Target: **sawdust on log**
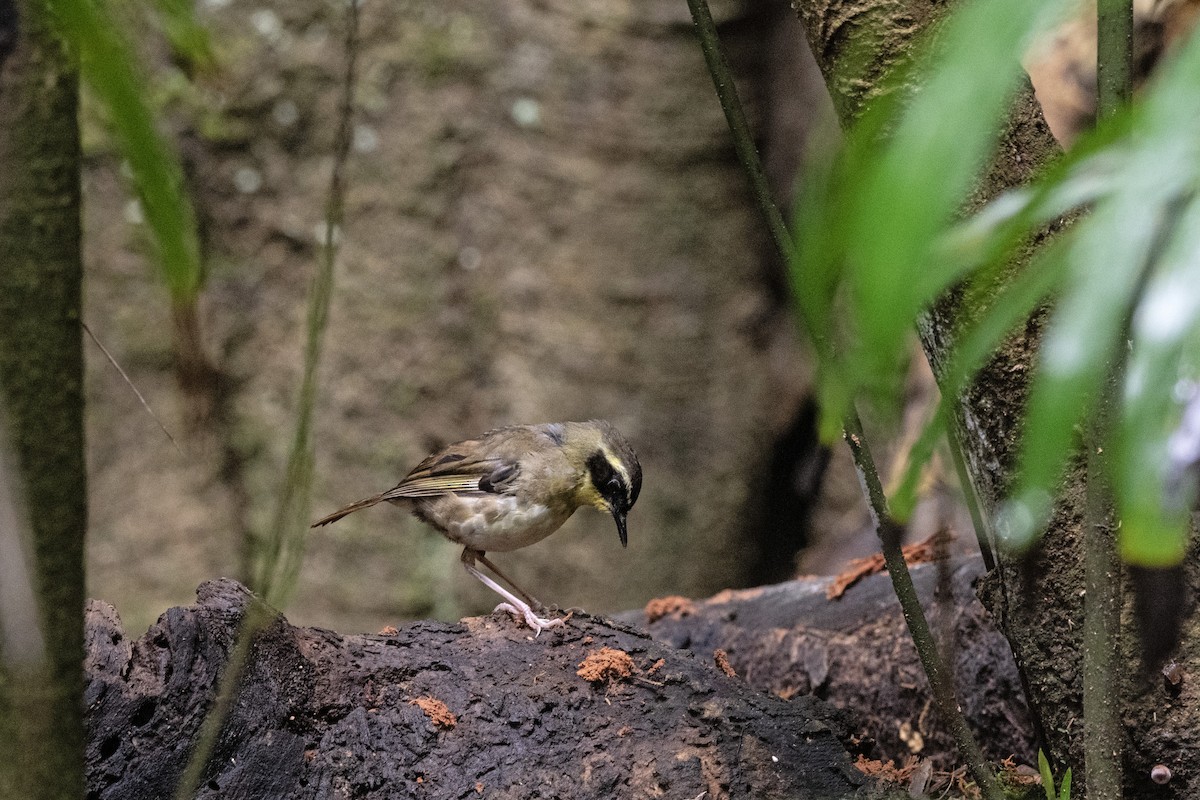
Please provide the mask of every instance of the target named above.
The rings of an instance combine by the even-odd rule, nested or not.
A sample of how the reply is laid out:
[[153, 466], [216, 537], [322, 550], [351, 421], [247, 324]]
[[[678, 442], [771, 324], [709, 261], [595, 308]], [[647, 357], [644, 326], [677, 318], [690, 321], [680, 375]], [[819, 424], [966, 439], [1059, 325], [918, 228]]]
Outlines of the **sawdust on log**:
[[652, 623], [666, 616], [674, 614], [680, 617], [686, 616], [694, 611], [694, 602], [688, 598], [680, 596], [668, 596], [652, 599], [646, 604], [644, 612], [648, 623]]
[[606, 647], [588, 654], [578, 666], [577, 674], [588, 682], [596, 684], [609, 684], [632, 676], [635, 668], [632, 658], [623, 650]]
[[430, 696], [422, 696], [409, 701], [410, 704], [420, 708], [436, 727], [447, 730], [454, 728], [457, 724], [457, 718], [443, 702]]

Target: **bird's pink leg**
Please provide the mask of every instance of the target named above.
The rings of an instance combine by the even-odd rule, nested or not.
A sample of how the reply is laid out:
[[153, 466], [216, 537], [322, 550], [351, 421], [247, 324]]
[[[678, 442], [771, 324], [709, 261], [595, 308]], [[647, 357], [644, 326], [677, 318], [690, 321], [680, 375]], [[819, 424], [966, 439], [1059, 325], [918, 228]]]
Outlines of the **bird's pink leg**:
[[507, 602], [497, 605], [493, 611], [505, 611], [523, 619], [526, 624], [535, 631], [535, 636], [539, 635], [544, 630], [565, 624], [562, 619], [547, 619], [539, 617], [534, 613], [530, 605], [513, 594], [479, 570], [474, 565], [474, 561], [479, 556], [478, 552], [468, 548], [463, 551], [461, 560], [467, 572], [473, 576], [486, 586], [502, 596]]

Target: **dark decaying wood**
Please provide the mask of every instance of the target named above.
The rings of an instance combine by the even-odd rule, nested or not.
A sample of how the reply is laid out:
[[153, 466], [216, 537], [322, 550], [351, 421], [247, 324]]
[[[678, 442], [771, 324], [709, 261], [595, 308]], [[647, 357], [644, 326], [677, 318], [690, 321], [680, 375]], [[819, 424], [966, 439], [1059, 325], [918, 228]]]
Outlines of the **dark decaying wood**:
[[[938, 768], [950, 768], [958, 762], [953, 743], [932, 706], [928, 685], [886, 574], [875, 574], [853, 585], [836, 601], [825, 597], [830, 578], [804, 579], [756, 589], [727, 592], [683, 607], [650, 623], [642, 614], [624, 615], [625, 620], [644, 624], [653, 637], [702, 656], [720, 648], [726, 651], [731, 665], [754, 688], [788, 697], [812, 693], [853, 714], [852, 725], [876, 742], [868, 756], [902, 762], [909, 754], [931, 759]], [[1009, 646], [975, 596], [974, 585], [984, 569], [980, 557], [953, 561], [946, 578], [951, 591], [941, 590], [937, 564], [914, 565], [912, 575], [935, 632], [939, 633], [941, 653], [951, 665], [963, 709], [987, 756], [996, 761], [1012, 755], [1027, 764], [1035, 764], [1036, 746], [1018, 675]]]
[[[856, 770], [838, 739], [846, 734], [835, 710], [813, 697], [786, 700], [755, 691], [742, 679], [723, 676], [711, 659], [669, 647], [634, 628], [578, 613], [566, 625], [535, 638], [505, 615], [471, 618], [456, 624], [417, 622], [385, 635], [341, 635], [321, 629], [292, 627], [280, 614], [257, 636], [230, 719], [225, 723], [198, 797], [614, 798], [618, 797], [725, 798], [834, 798], [880, 796]], [[250, 596], [233, 580], [203, 583], [195, 606], [169, 609], [139, 640], [129, 641], [112, 606], [92, 600], [87, 617], [88, 798], [169, 798], [189, 755]], [[587, 681], [578, 666], [605, 647], [628, 654], [611, 660], [615, 675], [608, 683]]]

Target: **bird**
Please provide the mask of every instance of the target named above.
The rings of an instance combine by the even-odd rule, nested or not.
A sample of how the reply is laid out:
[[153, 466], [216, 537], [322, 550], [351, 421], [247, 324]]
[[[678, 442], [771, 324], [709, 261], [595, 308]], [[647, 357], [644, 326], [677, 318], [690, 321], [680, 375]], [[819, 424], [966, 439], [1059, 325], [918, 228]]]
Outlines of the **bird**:
[[[393, 488], [352, 503], [314, 522], [314, 529], [385, 501], [403, 507], [463, 549], [460, 559], [467, 572], [506, 599], [493, 610], [507, 612], [524, 621], [538, 636], [544, 630], [562, 625], [564, 620], [539, 617], [534, 610], [543, 606], [486, 558], [486, 552], [507, 552], [534, 544], [558, 530], [579, 507], [589, 506], [612, 515], [622, 547], [628, 546], [627, 517], [641, 490], [642, 470], [636, 454], [622, 434], [606, 420], [503, 426], [471, 439], [453, 443], [427, 456]], [[478, 562], [516, 591], [512, 593], [477, 568]]]

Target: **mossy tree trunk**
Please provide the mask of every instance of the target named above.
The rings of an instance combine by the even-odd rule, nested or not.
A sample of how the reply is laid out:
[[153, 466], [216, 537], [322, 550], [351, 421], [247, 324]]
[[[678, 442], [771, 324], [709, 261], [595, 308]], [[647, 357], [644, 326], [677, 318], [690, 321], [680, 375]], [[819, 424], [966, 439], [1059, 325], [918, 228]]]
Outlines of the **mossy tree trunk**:
[[83, 795], [82, 764], [83, 545], [86, 522], [81, 344], [80, 153], [77, 120], [77, 76], [72, 60], [50, 29], [41, 3], [30, 0], [0, 0], [0, 393], [6, 407], [11, 443], [32, 533], [33, 574], [45, 647], [43, 664], [22, 660], [11, 646], [0, 660], [0, 795], [7, 797], [63, 798]]
[[[1046, 749], [1062, 769], [1074, 768], [1076, 796], [1082, 796], [1084, 781], [1082, 683], [1080, 662], [1084, 583], [1082, 532], [1086, 491], [1085, 459], [1079, 458], [1063, 478], [1054, 517], [1035, 554], [1024, 560], [1002, 552], [983, 596], [1013, 648]], [[947, 10], [947, 4], [936, 0], [802, 0], [795, 5], [844, 125], [851, 125], [867, 101], [883, 88], [880, 79]], [[1196, 708], [1196, 688], [1173, 687], [1141, 666], [1137, 636], [1124, 636], [1118, 662], [1127, 665], [1120, 699], [1124, 742], [1124, 797], [1193, 797], [1197, 778], [1189, 766], [1200, 760], [1200, 740], [1190, 710]], [[964, 450], [970, 476], [986, 512], [991, 512], [1003, 501], [1013, 479], [1026, 398], [1046, 313], [1038, 312], [1005, 343], [954, 405], [953, 423]], [[1028, 85], [1016, 96], [994, 160], [969, 205], [976, 207], [1005, 190], [1027, 181], [1059, 153]], [[953, 293], [937, 302], [922, 322], [920, 336], [936, 375], [942, 368], [963, 322], [979, 312]], [[1200, 620], [1192, 608], [1173, 658], [1186, 674], [1195, 674], [1200, 665]], [[856, 57], [866, 50], [876, 54], [861, 82], [837, 70], [848, 56]], [[1175, 775], [1166, 787], [1153, 784], [1149, 776], [1155, 764], [1169, 765]], [[1022, 269], [1032, 251], [1054, 234], [1052, 230], [1035, 237], [1011, 269]], [[1194, 594], [1200, 586], [1200, 568], [1194, 555], [1188, 559], [1188, 590]], [[1128, 607], [1122, 611], [1126, 621], [1132, 617]]]

